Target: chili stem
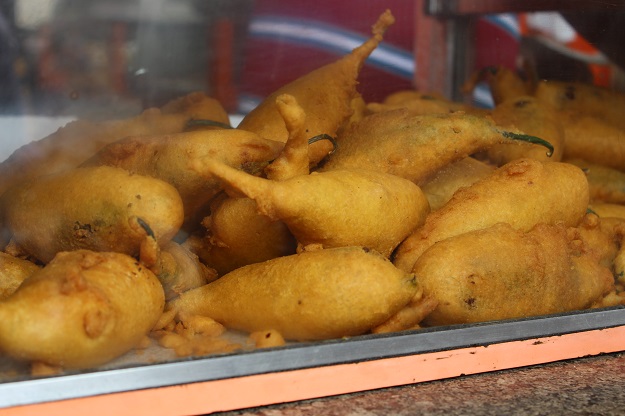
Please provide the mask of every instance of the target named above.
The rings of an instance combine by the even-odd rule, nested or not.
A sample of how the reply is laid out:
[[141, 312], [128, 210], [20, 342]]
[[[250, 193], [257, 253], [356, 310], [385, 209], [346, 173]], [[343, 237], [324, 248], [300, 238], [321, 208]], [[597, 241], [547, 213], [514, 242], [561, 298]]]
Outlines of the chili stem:
[[333, 146], [333, 150], [328, 154], [332, 154], [337, 148], [338, 144], [335, 139], [331, 136], [327, 134], [320, 134], [318, 135], [313, 137], [308, 140], [309, 145], [318, 141], [325, 140], [327, 140], [331, 142]]
[[554, 149], [553, 145], [547, 141], [543, 139], [533, 136], [525, 134], [521, 134], [505, 131], [499, 132], [505, 137], [510, 139], [523, 141], [544, 146], [548, 149], [547, 156], [550, 157], [553, 155]]

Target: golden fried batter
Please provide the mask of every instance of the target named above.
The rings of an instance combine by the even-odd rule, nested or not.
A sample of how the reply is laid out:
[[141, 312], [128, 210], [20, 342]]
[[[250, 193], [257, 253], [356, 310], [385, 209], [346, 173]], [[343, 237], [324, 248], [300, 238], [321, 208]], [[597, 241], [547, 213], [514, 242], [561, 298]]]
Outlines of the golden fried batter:
[[546, 154], [544, 147], [537, 145], [520, 146], [516, 143], [510, 143], [496, 144], [484, 152], [489, 160], [498, 165], [502, 165], [513, 160], [525, 157], [532, 158], [543, 161], [560, 161], [563, 155], [565, 134], [560, 117], [552, 107], [530, 96], [520, 96], [500, 103], [491, 111], [491, 116], [497, 125], [507, 129], [518, 129], [528, 134], [545, 140], [553, 146], [554, 150], [550, 156]]
[[[280, 88], [269, 96], [259, 105], [244, 117], [238, 128], [256, 133], [267, 139], [285, 142], [289, 135], [275, 104], [277, 96], [284, 94], [292, 95], [302, 107], [307, 115], [306, 130], [310, 138], [323, 134], [334, 137], [339, 129], [352, 115], [352, 102], [358, 95], [357, 88], [359, 72], [365, 60], [383, 39], [383, 35], [387, 28], [394, 23], [394, 18], [388, 9], [373, 26], [371, 38], [348, 54], [337, 61], [317, 69]], [[319, 141], [310, 146], [310, 161], [315, 164], [325, 157], [333, 148], [332, 143], [325, 141]]]
[[625, 96], [622, 92], [594, 85], [577, 82], [567, 82], [555, 80], [543, 80], [536, 85], [533, 95], [538, 99], [552, 106], [558, 110], [569, 111], [578, 114], [597, 118], [621, 130], [625, 128], [625, 120], [623, 116], [625, 109]]
[[218, 181], [208, 179], [198, 174], [190, 166], [194, 160], [209, 157], [258, 175], [269, 161], [276, 157], [284, 146], [284, 143], [263, 139], [253, 133], [234, 129], [219, 129], [221, 130], [195, 131], [166, 135], [128, 137], [106, 146], [82, 165], [86, 167], [91, 166], [114, 166], [137, 174], [151, 176], [170, 183], [178, 190], [183, 201], [185, 213], [184, 229], [193, 229], [198, 226], [211, 199], [223, 189]]
[[[206, 236], [194, 236], [189, 245], [205, 263], [222, 275], [242, 266], [267, 260], [278, 257], [295, 253], [297, 242], [284, 222], [268, 218], [258, 211], [256, 202], [247, 197], [235, 198], [223, 194], [211, 202], [210, 213], [201, 223], [206, 229]], [[308, 136], [305, 130], [306, 115], [293, 96], [286, 94], [276, 97], [276, 104], [289, 133], [289, 137], [280, 154], [263, 170], [268, 179], [279, 181], [309, 173]]]
[[38, 361], [66, 368], [90, 368], [107, 362], [123, 354], [139, 344], [161, 316], [164, 306], [163, 288], [154, 274], [133, 258], [119, 253], [97, 253], [85, 250], [60, 253], [50, 263], [27, 279], [13, 295], [0, 302], [0, 352], [19, 360]]
[[225, 195], [215, 199], [211, 205], [211, 214], [202, 221], [202, 225], [206, 228], [206, 235], [199, 237], [192, 237], [190, 241], [184, 243], [208, 266], [215, 269], [220, 276], [244, 265], [255, 263], [286, 255], [295, 254], [297, 242], [284, 222], [270, 219], [258, 212], [256, 202], [249, 198], [230, 198]]
[[510, 163], [496, 170], [489, 176], [468, 187], [459, 189], [447, 204], [430, 214], [423, 225], [402, 242], [394, 254], [394, 263], [403, 270], [410, 271], [417, 260], [425, 250], [437, 242], [453, 236], [477, 229], [486, 228], [499, 222], [507, 222], [517, 229], [526, 231], [541, 222], [551, 224], [560, 223], [570, 226], [577, 226], [586, 212], [588, 204], [588, 184], [583, 172], [576, 166], [559, 162], [542, 162], [531, 159], [521, 159]]
[[589, 184], [590, 198], [591, 202], [597, 202], [621, 204], [625, 204], [625, 172], [599, 164], [587, 162], [581, 159], [566, 159], [565, 162], [573, 164], [580, 167], [586, 174]]
[[605, 218], [616, 218], [625, 219], [625, 205], [619, 204], [609, 203], [595, 202], [590, 204], [589, 205], [589, 210], [595, 213], [600, 217]]
[[484, 80], [488, 83], [493, 100], [496, 105], [508, 100], [519, 97], [533, 94], [535, 87], [532, 82], [527, 81], [523, 79], [514, 71], [503, 66], [491, 66], [476, 72], [469, 78], [463, 86], [463, 92], [466, 94], [472, 93], [479, 81]]
[[36, 271], [40, 269], [40, 266], [28, 260], [19, 258], [4, 252], [0, 252], [0, 300], [5, 299], [17, 290], [20, 284], [32, 274]]
[[430, 325], [446, 325], [516, 318], [584, 309], [614, 289], [614, 280], [610, 269], [601, 265], [590, 256], [573, 252], [570, 248], [565, 226], [539, 224], [527, 232], [519, 231], [504, 222], [487, 228], [458, 235], [436, 243], [423, 253], [414, 266], [415, 277], [425, 296], [430, 296], [438, 301], [438, 305], [423, 321]]
[[432, 211], [437, 210], [449, 201], [458, 189], [469, 186], [478, 181], [490, 175], [496, 167], [471, 157], [467, 157], [456, 162], [450, 164], [437, 171], [435, 175], [421, 187], [427, 197]]
[[285, 339], [298, 340], [313, 340], [337, 338], [362, 334], [385, 321], [406, 305], [415, 294], [416, 288], [410, 274], [403, 273], [378, 253], [358, 247], [342, 247], [304, 252], [242, 267], [205, 286], [188, 291], [170, 303], [169, 307], [181, 313], [209, 316], [227, 327], [250, 332], [261, 331], [270, 328], [279, 331]]
[[73, 121], [46, 137], [17, 149], [8, 159], [0, 163], [0, 195], [13, 184], [32, 178], [65, 170], [76, 167], [94, 154], [101, 148], [106, 145], [127, 136], [138, 135], [168, 134], [184, 131], [190, 119], [206, 119], [229, 124], [228, 115], [217, 101], [200, 93], [193, 93], [168, 103], [161, 109], [156, 108], [148, 109], [138, 116], [127, 119], [96, 122], [85, 120]]
[[146, 237], [153, 236], [159, 244], [170, 240], [178, 232], [183, 220], [183, 208], [182, 201], [176, 189], [168, 183], [152, 177], [131, 174], [123, 169], [106, 166], [78, 168], [36, 178], [11, 188], [0, 197], [0, 205], [4, 221], [10, 232], [14, 241], [28, 253], [43, 262], [48, 262], [59, 252], [83, 248], [96, 251], [115, 251], [137, 256]]
[[[464, 113], [417, 115], [413, 115], [406, 109], [398, 109], [370, 115], [346, 129], [338, 139], [338, 148], [327, 159], [319, 170], [325, 171], [356, 168], [373, 170], [390, 173], [407, 179], [421, 185], [433, 176], [436, 172], [449, 164], [500, 143], [519, 143], [511, 137], [523, 140], [529, 138], [517, 130], [509, 131], [496, 125], [491, 119]], [[526, 143], [521, 142], [518, 146], [530, 146]]]
[[625, 131], [620, 127], [616, 127], [597, 117], [576, 112], [566, 111], [560, 113], [565, 136], [565, 142], [563, 158], [567, 160], [582, 159], [588, 162], [625, 172]]
[[486, 115], [487, 111], [469, 106], [463, 103], [451, 101], [438, 94], [421, 92], [413, 90], [404, 90], [389, 95], [380, 103], [371, 103], [367, 104], [367, 111], [371, 113], [375, 113], [404, 108], [414, 115], [433, 114], [443, 114], [461, 111], [478, 115]]
[[337, 170], [298, 176], [282, 181], [273, 181], [253, 176], [212, 160], [206, 160], [196, 166], [199, 172], [219, 178], [231, 188], [255, 200], [259, 211], [271, 219], [284, 221], [301, 246], [317, 244], [325, 248], [356, 245], [368, 247], [388, 256], [401, 241], [423, 222], [429, 210], [427, 199], [420, 188], [408, 180], [389, 174], [367, 170]]

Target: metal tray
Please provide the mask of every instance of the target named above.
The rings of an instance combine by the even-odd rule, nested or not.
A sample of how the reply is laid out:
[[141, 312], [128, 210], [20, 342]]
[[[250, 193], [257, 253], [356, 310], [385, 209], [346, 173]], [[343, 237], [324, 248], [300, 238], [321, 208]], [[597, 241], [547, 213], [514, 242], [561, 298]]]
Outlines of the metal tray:
[[147, 354], [143, 363], [124, 364], [122, 360], [102, 369], [38, 378], [23, 377], [0, 383], [0, 415], [62, 414], [66, 416], [87, 414], [146, 415], [183, 415], [209, 413], [361, 391], [518, 367], [625, 350], [625, 307], [613, 307], [523, 319], [433, 328], [382, 335], [371, 335], [321, 342], [292, 344], [281, 347], [185, 359], [169, 359], [156, 363], [150, 363], [154, 358]]

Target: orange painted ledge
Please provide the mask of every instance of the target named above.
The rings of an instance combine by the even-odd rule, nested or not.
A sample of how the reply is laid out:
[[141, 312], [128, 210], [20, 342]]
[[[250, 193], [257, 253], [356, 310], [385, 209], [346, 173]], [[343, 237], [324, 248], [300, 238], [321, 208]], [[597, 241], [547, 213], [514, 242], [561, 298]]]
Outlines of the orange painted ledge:
[[4, 416], [29, 416], [35, 414], [51, 416], [68, 416], [88, 414], [92, 416], [121, 416], [160, 415], [173, 416], [203, 414], [328, 396], [449, 378], [458, 376], [526, 366], [625, 350], [625, 325], [612, 328], [482, 346], [329, 366], [256, 375], [110, 394], [0, 409], [0, 414]]

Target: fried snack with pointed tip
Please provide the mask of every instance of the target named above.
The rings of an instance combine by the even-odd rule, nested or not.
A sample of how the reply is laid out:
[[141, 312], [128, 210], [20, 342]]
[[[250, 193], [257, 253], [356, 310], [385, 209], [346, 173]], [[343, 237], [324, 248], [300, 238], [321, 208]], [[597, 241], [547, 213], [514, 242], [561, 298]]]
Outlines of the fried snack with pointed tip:
[[429, 210], [427, 199], [421, 189], [413, 183], [397, 176], [368, 170], [338, 170], [297, 176], [283, 181], [274, 181], [253, 176], [211, 159], [207, 159], [196, 165], [198, 172], [218, 178], [230, 188], [256, 201], [258, 211], [270, 219], [283, 221], [295, 237], [300, 247], [311, 245], [320, 245], [325, 248], [356, 245], [368, 247], [388, 256], [399, 243], [423, 222]]
[[85, 120], [73, 121], [46, 137], [25, 145], [18, 149], [7, 159], [0, 164], [0, 195], [12, 184], [36, 177], [66, 170], [76, 167], [94, 154], [105, 145], [127, 136], [136, 135], [168, 134], [184, 131], [188, 122], [193, 119], [207, 119], [229, 124], [228, 116], [219, 102], [201, 93], [193, 93], [168, 103], [164, 107], [147, 109], [140, 115], [126, 119], [96, 122]]
[[172, 299], [186, 291], [201, 286], [217, 279], [217, 272], [201, 262], [198, 256], [189, 250], [185, 246], [172, 241], [169, 241], [163, 245], [159, 253], [159, 257], [155, 268], [152, 268], [162, 285], [164, 290], [166, 300]]
[[40, 269], [40, 266], [28, 260], [16, 257], [10, 254], [4, 252], [0, 252], [0, 300], [5, 299], [13, 293], [15, 292], [22, 282], [36, 271]]
[[438, 242], [425, 251], [414, 266], [415, 277], [425, 296], [430, 296], [438, 301], [438, 306], [423, 320], [426, 325], [445, 325], [470, 323], [517, 318], [585, 309], [614, 289], [614, 279], [609, 268], [602, 266], [593, 258], [570, 247], [565, 226], [538, 224], [527, 232], [520, 231], [505, 223], [499, 223], [490, 227], [461, 234]]
[[486, 81], [489, 87], [495, 106], [508, 100], [523, 96], [532, 95], [535, 89], [534, 83], [523, 79], [519, 74], [509, 68], [502, 66], [490, 66], [475, 72], [465, 83], [462, 88], [463, 94], [470, 94], [476, 87], [479, 82]]
[[[421, 115], [414, 115], [404, 108], [370, 115], [358, 123], [352, 125], [337, 139], [338, 147], [324, 162], [318, 171], [358, 168], [390, 173], [422, 185], [439, 170], [449, 164], [500, 143], [516, 143], [515, 139], [541, 142], [550, 151], [551, 147], [548, 143], [515, 130], [506, 130], [496, 125], [491, 119], [462, 113]], [[527, 146], [526, 142], [518, 146]]]
[[427, 198], [432, 211], [437, 210], [449, 201], [458, 189], [472, 185], [473, 183], [490, 175], [496, 167], [471, 157], [467, 157], [456, 162], [450, 164], [437, 171], [435, 175], [421, 187]]
[[565, 135], [565, 142], [563, 158], [567, 160], [576, 159], [582, 159], [589, 162], [625, 172], [625, 130], [608, 123], [595, 116], [563, 110], [560, 114]]
[[[240, 198], [230, 197], [223, 194], [211, 201], [210, 214], [201, 221], [206, 230], [204, 237], [194, 236], [189, 245], [205, 264], [217, 270], [222, 275], [244, 265], [261, 262], [277, 257], [296, 253], [297, 242], [287, 227], [282, 221], [270, 219], [258, 212], [256, 204], [252, 199], [246, 197]], [[293, 96], [286, 94], [276, 97], [276, 104], [289, 132], [289, 138], [280, 153], [263, 171], [270, 180], [283, 180], [309, 173], [308, 138], [305, 129], [306, 115]]]
[[577, 226], [585, 214], [588, 206], [588, 184], [584, 173], [576, 166], [559, 162], [542, 162], [531, 159], [520, 159], [497, 169], [489, 176], [468, 187], [458, 190], [447, 204], [428, 216], [424, 224], [403, 241], [394, 254], [394, 264], [403, 270], [410, 272], [418, 258], [431, 246], [439, 241], [474, 230], [486, 228], [499, 222], [506, 222], [516, 229], [527, 231], [539, 223], [555, 224], [560, 223], [570, 226]]
[[[347, 122], [341, 127], [344, 128], [350, 124], [359, 121], [364, 118], [367, 112], [367, 104], [364, 99], [360, 94], [357, 94], [355, 98], [352, 99], [350, 106], [352, 110], [352, 114]], [[340, 128], [336, 134], [340, 136]]]
[[411, 275], [398, 270], [383, 256], [376, 252], [358, 247], [341, 247], [304, 252], [242, 267], [205, 286], [186, 292], [168, 304], [168, 308], [187, 314], [202, 315], [212, 318], [229, 328], [250, 332], [262, 331], [271, 328], [281, 333], [286, 340], [315, 340], [330, 339], [363, 334], [385, 321], [408, 303], [415, 294], [416, 288]]
[[538, 100], [542, 101], [556, 109], [590, 117], [594, 117], [620, 130], [625, 129], [625, 120], [623, 116], [625, 112], [625, 96], [622, 92], [594, 85], [578, 82], [567, 82], [555, 80], [543, 80], [537, 84], [533, 94]]
[[79, 168], [40, 177], [12, 187], [0, 197], [0, 210], [14, 242], [32, 256], [45, 263], [51, 260], [58, 252], [80, 249], [121, 252], [134, 256], [138, 255], [144, 240], [150, 236], [160, 243], [168, 241], [178, 232], [183, 220], [183, 210], [182, 201], [176, 189], [168, 183], [155, 178], [133, 174], [119, 168], [102, 166], [98, 167]]
[[273, 220], [258, 213], [256, 202], [249, 198], [231, 198], [224, 195], [215, 199], [211, 205], [211, 214], [202, 221], [202, 225], [206, 228], [206, 235], [200, 236], [191, 236], [184, 244], [201, 259], [204, 264], [216, 270], [220, 276], [245, 265], [265, 261], [273, 258], [296, 253], [297, 242], [284, 222]]
[[307, 175], [310, 173], [309, 140], [307, 128], [306, 124], [307, 116], [304, 110], [299, 104], [294, 96], [287, 94], [282, 94], [276, 98], [276, 106], [283, 120], [288, 132], [288, 138], [283, 148], [280, 153], [269, 165], [264, 168], [264, 172], [267, 178], [273, 180], [283, 180], [302, 175]]
[[[283, 86], [271, 94], [253, 110], [244, 117], [237, 128], [257, 133], [264, 138], [284, 142], [288, 140], [288, 132], [275, 104], [276, 97], [283, 94], [291, 94], [303, 108], [307, 116], [306, 129], [311, 138], [323, 134], [334, 137], [343, 124], [347, 122], [353, 111], [351, 107], [353, 99], [357, 97], [358, 75], [366, 59], [382, 40], [384, 32], [395, 20], [390, 11], [386, 10], [372, 27], [372, 37], [349, 54], [334, 62], [319, 68]], [[318, 141], [310, 146], [310, 158], [313, 165], [317, 163], [333, 150], [332, 142]]]
[[79, 250], [59, 253], [53, 260], [26, 280], [12, 296], [0, 302], [0, 351], [14, 359], [26, 361], [39, 361], [69, 369], [90, 368], [103, 364], [127, 352], [139, 344], [149, 332], [162, 314], [165, 303], [163, 289], [155, 275], [135, 259], [124, 254]]
[[530, 96], [521, 96], [499, 103], [491, 112], [491, 116], [497, 125], [505, 129], [516, 128], [528, 134], [545, 140], [553, 146], [554, 150], [551, 155], [547, 155], [543, 147], [537, 144], [525, 146], [520, 146], [516, 143], [495, 144], [484, 152], [486, 158], [493, 163], [500, 166], [513, 160], [521, 158], [531, 158], [543, 161], [561, 161], [564, 150], [564, 141], [565, 135], [561, 120], [555, 109]]
[[596, 163], [591, 163], [581, 159], [566, 159], [565, 162], [579, 166], [586, 174], [589, 183], [590, 201], [594, 203], [598, 202], [618, 204], [625, 204], [625, 172]]
[[81, 166], [112, 166], [124, 169], [137, 174], [155, 177], [167, 182], [174, 186], [179, 192], [184, 204], [185, 214], [184, 229], [193, 229], [198, 226], [211, 199], [221, 191], [222, 187], [218, 181], [198, 175], [189, 165], [191, 160], [209, 157], [256, 174], [260, 173], [267, 163], [278, 155], [285, 143], [263, 139], [251, 132], [233, 129], [219, 129], [221, 130], [196, 131], [167, 135], [141, 136], [128, 137], [106, 146]]

